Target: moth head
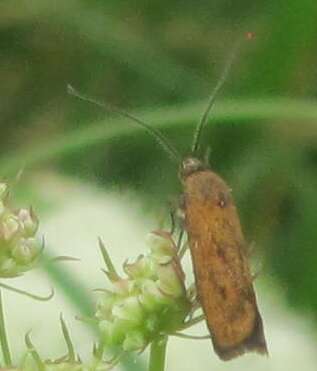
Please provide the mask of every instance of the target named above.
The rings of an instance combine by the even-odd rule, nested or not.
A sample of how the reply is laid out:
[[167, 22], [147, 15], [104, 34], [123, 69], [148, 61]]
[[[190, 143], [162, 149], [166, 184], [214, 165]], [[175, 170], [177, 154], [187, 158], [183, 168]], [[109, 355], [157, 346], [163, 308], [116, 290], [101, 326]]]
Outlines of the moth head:
[[201, 161], [198, 159], [194, 157], [186, 157], [182, 162], [180, 168], [180, 177], [181, 179], [185, 179], [192, 174], [199, 171], [206, 170], [207, 166]]

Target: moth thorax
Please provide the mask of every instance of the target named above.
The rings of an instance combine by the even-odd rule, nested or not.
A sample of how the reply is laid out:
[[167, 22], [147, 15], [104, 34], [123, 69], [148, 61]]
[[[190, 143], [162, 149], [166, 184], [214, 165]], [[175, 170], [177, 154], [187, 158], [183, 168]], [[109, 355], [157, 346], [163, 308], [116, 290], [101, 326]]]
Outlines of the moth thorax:
[[180, 177], [181, 179], [185, 179], [192, 174], [196, 172], [201, 171], [206, 169], [206, 165], [203, 162], [196, 158], [192, 157], [187, 157], [189, 158], [186, 158], [182, 161], [180, 169]]

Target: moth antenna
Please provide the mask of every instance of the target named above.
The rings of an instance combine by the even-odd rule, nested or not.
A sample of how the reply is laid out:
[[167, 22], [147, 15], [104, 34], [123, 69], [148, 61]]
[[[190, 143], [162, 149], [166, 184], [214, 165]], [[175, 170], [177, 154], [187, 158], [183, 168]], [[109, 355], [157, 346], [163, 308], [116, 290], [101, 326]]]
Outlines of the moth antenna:
[[181, 160], [181, 157], [177, 150], [170, 144], [166, 137], [164, 137], [160, 131], [146, 123], [142, 120], [129, 113], [122, 110], [114, 106], [107, 104], [92, 97], [82, 94], [69, 84], [68, 83], [67, 88], [67, 93], [82, 100], [93, 104], [98, 106], [102, 108], [108, 112], [117, 114], [128, 119], [138, 125], [144, 128], [157, 142], [165, 151], [168, 155], [171, 160], [179, 164]]
[[253, 33], [249, 32], [242, 38], [237, 40], [226, 62], [223, 70], [215, 86], [212, 91], [206, 108], [202, 115], [202, 116], [198, 124], [194, 133], [194, 137], [192, 146], [191, 150], [192, 154], [196, 154], [199, 149], [199, 145], [201, 137], [203, 130], [206, 125], [209, 115], [214, 105], [217, 96], [220, 90], [223, 86], [226, 80], [237, 55], [240, 50], [241, 46], [245, 40], [249, 40], [253, 38]]

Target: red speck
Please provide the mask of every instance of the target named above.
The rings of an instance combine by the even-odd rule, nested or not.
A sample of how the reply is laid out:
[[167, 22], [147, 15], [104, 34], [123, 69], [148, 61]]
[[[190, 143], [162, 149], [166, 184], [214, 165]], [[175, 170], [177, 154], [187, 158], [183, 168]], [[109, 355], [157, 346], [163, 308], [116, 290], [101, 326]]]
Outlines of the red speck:
[[246, 38], [247, 40], [251, 40], [255, 38], [255, 33], [251, 32], [247, 32], [246, 34]]

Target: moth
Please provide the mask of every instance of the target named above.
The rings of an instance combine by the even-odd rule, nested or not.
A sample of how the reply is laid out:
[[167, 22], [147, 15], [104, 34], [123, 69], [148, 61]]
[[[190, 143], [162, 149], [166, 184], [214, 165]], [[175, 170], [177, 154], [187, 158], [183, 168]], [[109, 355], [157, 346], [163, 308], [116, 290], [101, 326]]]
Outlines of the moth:
[[268, 354], [261, 316], [258, 309], [248, 258], [248, 247], [241, 228], [239, 216], [229, 187], [223, 179], [217, 174], [203, 161], [198, 158], [199, 144], [203, 130], [206, 125], [217, 94], [225, 81], [239, 46], [237, 44], [226, 64], [223, 72], [210, 97], [208, 104], [196, 129], [192, 146], [191, 155], [183, 159], [176, 150], [158, 130], [132, 115], [87, 96], [81, 94], [69, 85], [69, 93], [129, 119], [146, 129], [158, 142], [169, 155], [179, 166], [179, 176], [183, 186], [182, 202], [180, 206], [184, 217], [183, 226], [187, 234], [192, 260], [198, 299], [204, 313], [215, 351], [221, 360], [230, 360], [246, 352], [256, 352], [260, 354]]
[[211, 336], [215, 351], [222, 360], [229, 360], [248, 351], [253, 351], [263, 354], [268, 354], [263, 328], [262, 319], [258, 309], [253, 284], [253, 278], [249, 267], [247, 245], [242, 232], [238, 215], [230, 189], [223, 179], [199, 160], [195, 158], [188, 158], [183, 161], [181, 172], [181, 178], [184, 189], [182, 206], [185, 219], [184, 224], [188, 237], [199, 301], [202, 307]]

